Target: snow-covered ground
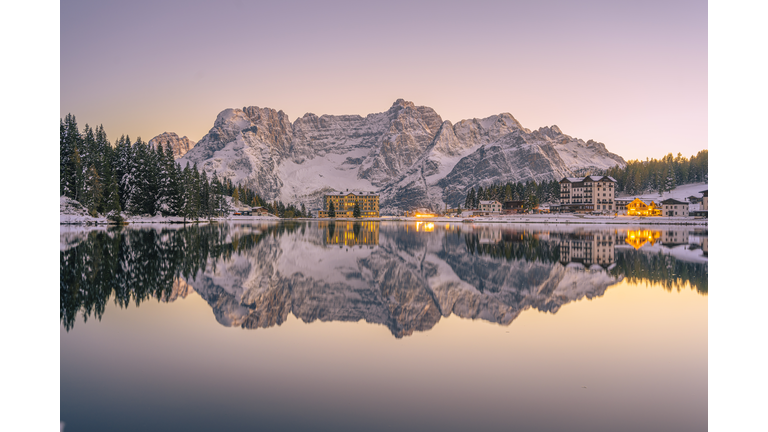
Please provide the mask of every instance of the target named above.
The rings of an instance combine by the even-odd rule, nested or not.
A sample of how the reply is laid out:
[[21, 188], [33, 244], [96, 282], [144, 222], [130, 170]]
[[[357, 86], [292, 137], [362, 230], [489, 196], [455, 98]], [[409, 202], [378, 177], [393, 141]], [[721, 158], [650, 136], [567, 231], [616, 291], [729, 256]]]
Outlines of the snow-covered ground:
[[513, 215], [507, 215], [480, 217], [452, 217], [418, 218], [414, 217], [398, 218], [398, 220], [417, 221], [446, 222], [495, 223], [572, 224], [601, 224], [612, 225], [616, 224], [631, 225], [707, 225], [707, 219], [688, 217], [650, 217], [620, 216], [606, 215], [607, 216], [572, 214], [517, 214]]
[[652, 200], [658, 203], [659, 202], [667, 199], [672, 198], [682, 201], [684, 201], [690, 196], [702, 197], [701, 191], [708, 190], [708, 183], [692, 183], [679, 186], [668, 192], [664, 192], [663, 194], [655, 193], [650, 193], [638, 195], [633, 195], [619, 194], [618, 198], [639, 198], [642, 200]]
[[60, 196], [60, 224], [106, 224], [107, 220], [106, 217], [93, 217], [89, 215], [87, 210], [80, 203], [65, 196]]

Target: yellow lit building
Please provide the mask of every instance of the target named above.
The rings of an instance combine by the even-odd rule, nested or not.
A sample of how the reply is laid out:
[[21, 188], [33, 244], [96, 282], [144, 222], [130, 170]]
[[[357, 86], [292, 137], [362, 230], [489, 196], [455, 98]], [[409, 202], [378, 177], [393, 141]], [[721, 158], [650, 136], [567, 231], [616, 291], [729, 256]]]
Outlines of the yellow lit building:
[[335, 211], [335, 217], [354, 217], [353, 214], [356, 201], [360, 209], [360, 217], [364, 218], [379, 217], [379, 195], [372, 192], [368, 193], [362, 192], [341, 192], [324, 195], [323, 209], [319, 211], [319, 218], [327, 218], [332, 203]]
[[650, 204], [647, 204], [638, 198], [637, 198], [626, 206], [627, 210], [627, 214], [630, 216], [661, 216], [662, 211], [652, 200]]

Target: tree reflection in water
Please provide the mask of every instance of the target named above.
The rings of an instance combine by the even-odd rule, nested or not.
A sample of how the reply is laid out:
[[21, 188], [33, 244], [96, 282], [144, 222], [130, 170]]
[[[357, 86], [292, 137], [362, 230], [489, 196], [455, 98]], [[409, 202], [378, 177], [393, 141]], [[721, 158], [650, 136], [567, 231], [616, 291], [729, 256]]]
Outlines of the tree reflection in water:
[[432, 328], [441, 317], [453, 314], [467, 318], [487, 320], [507, 325], [528, 307], [555, 313], [563, 304], [585, 297], [600, 297], [607, 287], [625, 278], [632, 283], [651, 282], [672, 291], [689, 285], [702, 294], [707, 294], [707, 262], [685, 262], [660, 249], [650, 253], [626, 244], [627, 231], [578, 229], [569, 231], [546, 231], [498, 227], [435, 226], [430, 230], [396, 223], [334, 222], [309, 223], [275, 223], [256, 225], [218, 224], [155, 228], [124, 228], [74, 233], [62, 233], [62, 244], [67, 244], [60, 253], [60, 320], [67, 332], [73, 328], [77, 316], [101, 318], [110, 298], [122, 308], [151, 299], [173, 301], [188, 284], [210, 304], [218, 321], [224, 325], [254, 328], [280, 325], [290, 312], [307, 323], [315, 320], [364, 321], [386, 325], [397, 338]]

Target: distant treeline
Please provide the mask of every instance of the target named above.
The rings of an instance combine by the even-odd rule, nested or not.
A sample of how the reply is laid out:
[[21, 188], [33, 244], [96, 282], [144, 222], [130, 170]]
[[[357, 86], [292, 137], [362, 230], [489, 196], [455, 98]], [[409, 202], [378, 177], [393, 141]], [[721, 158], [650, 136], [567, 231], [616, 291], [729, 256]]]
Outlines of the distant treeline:
[[233, 197], [235, 205], [263, 206], [271, 213], [284, 217], [303, 217], [308, 216], [302, 203], [301, 210], [292, 205], [286, 206], [280, 202], [268, 203], [252, 190], [246, 187], [234, 185], [229, 178], [220, 178], [214, 170], [210, 179], [206, 172], [188, 164], [183, 168], [175, 162], [172, 149], [167, 143], [165, 149], [162, 142], [155, 148], [138, 138], [133, 144], [128, 136], [122, 136], [111, 145], [102, 126], [94, 129], [86, 124], [81, 133], [78, 128], [75, 116], [68, 114], [60, 123], [60, 194], [76, 200], [85, 206], [91, 215], [103, 214], [112, 219], [120, 219], [120, 213], [177, 216], [187, 219], [207, 218], [228, 213], [231, 209], [224, 196]]
[[607, 170], [604, 174], [611, 176], [617, 180], [617, 192], [622, 192], [633, 195], [649, 192], [658, 192], [669, 191], [680, 185], [701, 182], [708, 182], [708, 150], [702, 150], [688, 160], [679, 153], [675, 158], [671, 153], [659, 160], [655, 159], [637, 160], [630, 160], [624, 168], [615, 167]]
[[480, 201], [493, 200], [503, 203], [506, 201], [524, 201], [524, 208], [531, 209], [536, 207], [542, 202], [551, 202], [559, 198], [559, 191], [560, 189], [559, 180], [545, 181], [538, 183], [534, 181], [520, 182], [511, 182], [504, 184], [493, 184], [484, 188], [480, 185], [476, 191], [473, 186], [467, 193], [463, 206], [466, 209], [475, 209], [479, 208]]

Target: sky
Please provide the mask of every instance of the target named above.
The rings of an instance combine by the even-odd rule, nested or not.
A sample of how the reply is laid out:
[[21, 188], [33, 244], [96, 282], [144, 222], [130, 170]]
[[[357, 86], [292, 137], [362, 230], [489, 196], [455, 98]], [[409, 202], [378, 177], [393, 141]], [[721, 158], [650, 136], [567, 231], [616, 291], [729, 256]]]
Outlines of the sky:
[[627, 160], [681, 153], [687, 158], [708, 147], [707, 124], [707, 3], [702, 1], [481, 1], [477, 2], [427, 1], [348, 2], [340, 1], [147, 1], [117, 2], [62, 0], [60, 4], [60, 118], [72, 112], [80, 124], [103, 125], [111, 141], [123, 134], [146, 141], [167, 130], [198, 142], [210, 129], [219, 111], [256, 105], [285, 111], [291, 121], [306, 114], [368, 114], [386, 111], [398, 97], [434, 109], [444, 120], [457, 121], [509, 112], [530, 130], [557, 124], [565, 134], [585, 140], [594, 139]]

